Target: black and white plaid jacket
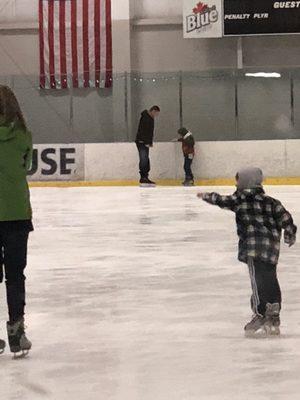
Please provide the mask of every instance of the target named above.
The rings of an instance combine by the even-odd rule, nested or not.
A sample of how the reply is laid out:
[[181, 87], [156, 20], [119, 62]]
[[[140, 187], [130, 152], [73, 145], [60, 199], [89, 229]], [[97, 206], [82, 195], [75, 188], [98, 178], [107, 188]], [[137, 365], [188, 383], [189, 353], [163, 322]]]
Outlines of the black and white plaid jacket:
[[284, 231], [284, 242], [292, 246], [295, 242], [297, 229], [290, 214], [279, 201], [266, 195], [262, 187], [240, 191], [236, 191], [233, 195], [225, 196], [214, 193], [204, 193], [203, 200], [211, 204], [233, 211], [236, 215], [237, 233], [239, 237], [239, 250], [238, 259], [243, 262], [247, 263], [249, 257], [273, 264], [277, 264], [280, 251], [280, 243], [282, 228]]

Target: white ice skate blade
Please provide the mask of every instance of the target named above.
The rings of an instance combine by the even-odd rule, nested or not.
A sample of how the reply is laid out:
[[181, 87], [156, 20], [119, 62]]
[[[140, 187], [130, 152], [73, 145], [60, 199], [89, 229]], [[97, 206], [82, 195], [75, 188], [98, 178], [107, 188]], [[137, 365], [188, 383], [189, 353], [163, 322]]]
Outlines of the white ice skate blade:
[[267, 333], [265, 329], [260, 329], [256, 331], [250, 330], [245, 330], [245, 332], [244, 333], [246, 338], [259, 339], [266, 338], [268, 337]]
[[141, 183], [139, 186], [142, 188], [153, 188], [157, 186], [155, 184], [151, 184]]
[[27, 357], [29, 353], [29, 350], [22, 350], [21, 352], [15, 353], [14, 354], [13, 359], [16, 360], [23, 359]]
[[246, 338], [257, 339], [263, 339], [280, 337], [280, 330], [273, 331], [269, 331], [264, 329], [260, 329], [259, 331], [245, 331], [245, 336]]
[[266, 333], [268, 337], [273, 337], [280, 336], [280, 328], [278, 327], [273, 327], [265, 326]]

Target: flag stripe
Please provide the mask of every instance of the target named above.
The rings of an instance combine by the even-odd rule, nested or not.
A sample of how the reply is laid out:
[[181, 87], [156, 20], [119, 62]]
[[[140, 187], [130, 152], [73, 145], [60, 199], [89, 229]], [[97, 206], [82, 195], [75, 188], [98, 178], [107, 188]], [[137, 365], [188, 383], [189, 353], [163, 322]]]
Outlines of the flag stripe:
[[72, 87], [73, 86], [72, 75], [72, 44], [71, 23], [71, 2], [66, 2], [66, 51], [67, 75], [67, 79], [68, 87]]
[[78, 83], [79, 87], [83, 87], [83, 81], [84, 77], [83, 76], [84, 72], [83, 55], [83, 0], [77, 0], [77, 43], [78, 65]]
[[100, 5], [100, 69], [101, 73], [100, 82], [100, 86], [104, 88], [106, 82], [104, 73], [106, 70], [106, 37], [107, 33], [106, 28], [106, 0], [101, 0]]
[[83, 69], [84, 87], [89, 87], [89, 0], [83, 0], [83, 6], [82, 23], [83, 45]]
[[73, 87], [77, 88], [78, 86], [78, 66], [77, 45], [77, 5], [75, 1], [71, 1], [71, 24], [72, 52], [72, 69], [73, 83]]
[[67, 88], [67, 74], [66, 53], [66, 33], [65, 20], [66, 16], [65, 3], [64, 1], [61, 1], [59, 5], [59, 21], [60, 43], [60, 64], [61, 80], [61, 84], [62, 88]]
[[54, 5], [54, 14], [53, 27], [54, 49], [54, 60], [55, 80], [56, 88], [61, 88], [61, 57], [57, 57], [57, 54], [60, 54], [60, 40], [59, 19], [59, 15], [60, 5], [61, 1], [53, 1]]
[[55, 76], [55, 71], [54, 50], [54, 2], [50, 0], [48, 4], [48, 31], [49, 51], [49, 66], [50, 82], [51, 88], [55, 88], [56, 87]]
[[44, 28], [43, 26], [44, 22], [43, 9], [43, 5], [42, 0], [40, 0], [39, 3], [39, 34], [40, 54], [40, 86], [41, 88], [45, 88], [45, 68], [44, 49]]
[[44, 47], [44, 59], [45, 65], [44, 63], [45, 75], [45, 88], [50, 88], [50, 82], [49, 61], [49, 49], [48, 28], [48, 6], [47, 2], [44, 2], [43, 7], [44, 22], [43, 27]]
[[95, 87], [95, 27], [94, 23], [95, 19], [95, 7], [94, 0], [89, 0], [89, 20], [88, 27], [89, 49], [89, 53], [88, 51], [89, 59], [89, 86], [91, 87]]
[[100, 87], [100, 4], [98, 0], [94, 0], [94, 29], [95, 41], [94, 45], [95, 53], [95, 83], [96, 87]]
[[112, 83], [112, 39], [111, 18], [111, 0], [106, 0], [106, 83], [105, 87], [111, 87]]

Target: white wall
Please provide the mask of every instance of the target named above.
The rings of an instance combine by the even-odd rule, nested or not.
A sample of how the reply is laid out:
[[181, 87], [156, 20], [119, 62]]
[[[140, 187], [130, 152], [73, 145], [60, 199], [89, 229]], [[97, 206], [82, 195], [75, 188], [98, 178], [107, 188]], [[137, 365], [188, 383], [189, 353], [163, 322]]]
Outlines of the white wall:
[[[130, 7], [132, 11], [132, 16], [136, 18], [157, 18], [171, 16], [180, 16], [182, 13], [182, 0], [130, 0]], [[0, 0], [0, 21], [32, 21], [37, 20], [38, 14], [38, 0]], [[127, 19], [128, 17], [126, 7], [119, 7], [119, 0], [112, 0], [112, 8], [116, 5], [119, 10], [119, 15], [118, 19]], [[127, 0], [122, 0], [125, 4]]]
[[0, 75], [39, 75], [39, 48], [38, 35], [36, 34], [15, 33], [11, 35], [0, 35]]
[[182, 16], [182, 4], [183, 0], [162, 0], [164, 1], [158, 0], [132, 0], [133, 10], [133, 16], [136, 18], [143, 18], [141, 19], [150, 18], [156, 18], [169, 17]]
[[38, 15], [38, 0], [0, 0], [0, 22], [4, 21], [8, 22], [25, 21], [37, 21]]
[[[180, 16], [182, 13], [182, 0], [130, 0], [130, 7], [132, 11], [132, 16], [136, 18], [156, 18], [170, 16]], [[0, 22], [5, 21], [15, 22], [18, 21], [37, 21], [38, 17], [38, 0], [0, 0]], [[115, 10], [114, 15], [115, 19], [120, 20], [129, 18], [127, 3], [127, 0], [112, 0], [112, 6]]]
[[161, 72], [172, 71], [194, 71], [215, 68], [231, 67], [235, 68], [237, 65], [237, 38], [209, 39], [184, 39], [181, 26], [173, 26], [168, 28], [156, 27], [137, 27], [132, 28], [131, 43], [132, 52], [131, 61], [132, 69], [136, 71], [147, 72], [153, 72], [157, 71]]
[[[182, 12], [182, 0], [130, 0], [133, 17], [140, 18], [156, 18], [170, 16], [180, 16]], [[32, 21], [37, 20], [38, 14], [38, 0], [0, 0], [0, 21]], [[112, 8], [117, 4], [119, 12], [118, 19], [126, 19], [127, 9], [126, 0], [120, 2], [117, 0], [112, 0]], [[123, 8], [123, 2], [125, 6]]]

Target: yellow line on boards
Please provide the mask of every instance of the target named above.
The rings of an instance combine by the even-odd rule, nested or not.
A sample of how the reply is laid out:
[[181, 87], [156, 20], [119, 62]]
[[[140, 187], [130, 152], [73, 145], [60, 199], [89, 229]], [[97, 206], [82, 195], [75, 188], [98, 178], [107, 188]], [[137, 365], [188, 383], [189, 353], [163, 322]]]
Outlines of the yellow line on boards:
[[[29, 187], [60, 187], [64, 188], [73, 187], [97, 187], [130, 186], [139, 186], [138, 181], [132, 180], [110, 180], [106, 181], [41, 181], [37, 182], [33, 181], [29, 182]], [[235, 186], [235, 180], [228, 178], [217, 178], [215, 179], [204, 179], [196, 180], [195, 183], [196, 186]], [[265, 185], [300, 185], [300, 177], [276, 177], [272, 178], [266, 178], [264, 182]], [[181, 186], [182, 180], [167, 180], [159, 180], [156, 182], [158, 186]]]

